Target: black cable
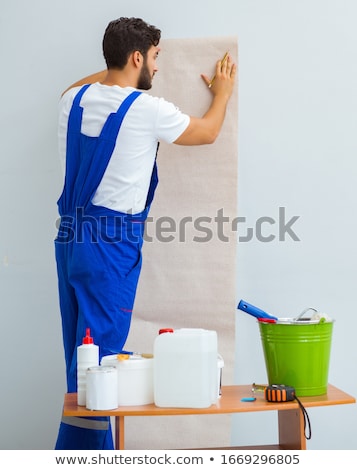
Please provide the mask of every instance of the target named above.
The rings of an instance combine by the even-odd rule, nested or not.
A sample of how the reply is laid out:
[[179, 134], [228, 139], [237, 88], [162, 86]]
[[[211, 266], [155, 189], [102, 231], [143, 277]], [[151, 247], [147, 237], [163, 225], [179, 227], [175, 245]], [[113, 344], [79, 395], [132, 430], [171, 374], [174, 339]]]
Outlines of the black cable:
[[[309, 440], [311, 439], [311, 426], [309, 417], [307, 412], [305, 408], [301, 402], [298, 397], [295, 396], [295, 398], [299, 405], [302, 413], [303, 414], [304, 424], [304, 434], [306, 439]], [[306, 435], [306, 427], [308, 423], [308, 435]]]

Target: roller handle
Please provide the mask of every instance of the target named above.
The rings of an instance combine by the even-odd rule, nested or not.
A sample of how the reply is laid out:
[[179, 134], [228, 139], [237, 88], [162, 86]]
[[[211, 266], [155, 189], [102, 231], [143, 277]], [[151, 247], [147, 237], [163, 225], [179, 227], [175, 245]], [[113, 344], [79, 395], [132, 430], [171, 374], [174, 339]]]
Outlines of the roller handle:
[[240, 300], [240, 301], [237, 308], [240, 310], [245, 312], [259, 319], [269, 319], [277, 321], [278, 319], [277, 317], [273, 316], [258, 308], [254, 306], [243, 300]]

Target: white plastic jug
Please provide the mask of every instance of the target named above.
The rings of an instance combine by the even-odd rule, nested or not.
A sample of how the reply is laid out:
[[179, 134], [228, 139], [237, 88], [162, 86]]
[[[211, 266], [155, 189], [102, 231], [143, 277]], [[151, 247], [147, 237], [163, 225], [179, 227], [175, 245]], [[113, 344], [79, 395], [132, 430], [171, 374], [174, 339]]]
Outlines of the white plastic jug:
[[217, 335], [215, 331], [200, 329], [183, 328], [164, 332], [156, 337], [154, 344], [154, 401], [156, 406], [165, 407], [206, 408], [217, 402], [218, 377], [217, 372]]

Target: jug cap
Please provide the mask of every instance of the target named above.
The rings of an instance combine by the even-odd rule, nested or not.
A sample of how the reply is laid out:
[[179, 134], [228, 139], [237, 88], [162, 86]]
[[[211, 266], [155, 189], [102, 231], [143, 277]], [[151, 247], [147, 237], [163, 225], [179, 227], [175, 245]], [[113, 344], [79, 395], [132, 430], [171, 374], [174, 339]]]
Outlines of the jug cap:
[[164, 333], [172, 333], [175, 331], [171, 328], [163, 328], [159, 330], [159, 335], [163, 334]]

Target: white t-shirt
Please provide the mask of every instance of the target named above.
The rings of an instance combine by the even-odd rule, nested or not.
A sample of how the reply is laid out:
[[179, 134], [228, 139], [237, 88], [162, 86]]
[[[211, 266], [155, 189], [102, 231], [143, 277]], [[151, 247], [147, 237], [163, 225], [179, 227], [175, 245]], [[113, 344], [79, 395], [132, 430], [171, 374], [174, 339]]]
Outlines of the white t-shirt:
[[[112, 156], [102, 180], [93, 198], [92, 203], [99, 206], [103, 206], [116, 211], [135, 214], [140, 212], [144, 209], [156, 153], [157, 144], [160, 140], [171, 144], [182, 134], [189, 124], [189, 116], [183, 113], [174, 105], [161, 98], [157, 98], [143, 92], [133, 103], [126, 114], [121, 126]], [[84, 109], [81, 132], [87, 136], [98, 137], [109, 114], [116, 111], [124, 99], [135, 89], [130, 87], [122, 88], [118, 86], [107, 86], [96, 83], [91, 85], [82, 97], [80, 105]], [[59, 103], [59, 127], [58, 132], [60, 161], [65, 170], [67, 128], [68, 118], [74, 97], [81, 87], [74, 87], [64, 94]]]

